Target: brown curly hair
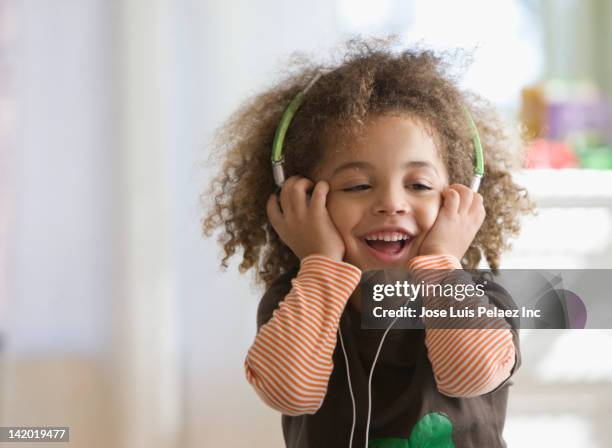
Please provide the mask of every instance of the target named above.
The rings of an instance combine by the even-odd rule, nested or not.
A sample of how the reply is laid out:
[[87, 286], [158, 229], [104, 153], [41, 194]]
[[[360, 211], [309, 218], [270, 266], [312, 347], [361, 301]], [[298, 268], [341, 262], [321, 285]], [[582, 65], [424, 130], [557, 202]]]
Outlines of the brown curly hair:
[[323, 158], [325, 134], [343, 128], [357, 133], [368, 115], [405, 113], [417, 117], [435, 132], [441, 157], [447, 168], [451, 183], [469, 184], [473, 173], [473, 148], [470, 130], [463, 107], [469, 110], [478, 129], [485, 153], [485, 174], [480, 189], [487, 214], [483, 224], [461, 262], [466, 269], [476, 268], [483, 254], [491, 269], [497, 271], [501, 253], [509, 247], [509, 239], [520, 232], [520, 215], [533, 211], [533, 205], [525, 190], [513, 182], [510, 171], [521, 166], [524, 145], [516, 133], [510, 134], [493, 107], [476, 95], [460, 90], [450, 69], [450, 61], [460, 60], [463, 53], [439, 53], [417, 49], [393, 51], [393, 41], [353, 39], [346, 43], [341, 59], [329, 65], [318, 64], [303, 58], [294, 61], [288, 76], [271, 88], [246, 102], [218, 131], [212, 156], [221, 160], [223, 169], [200, 199], [207, 212], [202, 220], [204, 235], [211, 236], [218, 227], [223, 229], [218, 238], [225, 254], [221, 262], [222, 267], [241, 247], [243, 251], [240, 272], [256, 268], [255, 280], [269, 287], [278, 276], [299, 266], [299, 260], [279, 238], [268, 220], [265, 209], [267, 198], [276, 190], [270, 166], [271, 148], [276, 128], [288, 103], [320, 70], [325, 73], [308, 92], [286, 135], [284, 149], [286, 176], [300, 174], [310, 178]]

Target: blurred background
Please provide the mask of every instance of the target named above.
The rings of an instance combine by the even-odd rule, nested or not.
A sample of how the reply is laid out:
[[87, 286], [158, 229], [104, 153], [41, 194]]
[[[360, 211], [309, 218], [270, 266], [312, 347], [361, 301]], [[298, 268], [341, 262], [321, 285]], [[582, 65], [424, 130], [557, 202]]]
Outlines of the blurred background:
[[[502, 268], [612, 268], [612, 57], [612, 2], [601, 0], [387, 0], [235, 1], [157, 0], [0, 0], [0, 426], [70, 426], [71, 447], [142, 447], [283, 446], [279, 414], [263, 404], [244, 378], [243, 359], [255, 335], [255, 313], [260, 293], [249, 276], [238, 276], [235, 260], [225, 274], [219, 270], [220, 251], [214, 240], [201, 238], [199, 198], [217, 167], [206, 165], [207, 147], [214, 131], [243, 100], [273, 82], [291, 51], [300, 50], [327, 57], [329, 49], [354, 33], [380, 36], [397, 32], [406, 42], [437, 48], [459, 47], [474, 50], [474, 58], [461, 83], [493, 101], [513, 125], [522, 126], [530, 140], [526, 168], [516, 176], [538, 202], [539, 215], [526, 221], [524, 231], [502, 262]], [[531, 331], [522, 331], [523, 364], [512, 388], [505, 437], [510, 447], [612, 447], [612, 390], [611, 331]]]

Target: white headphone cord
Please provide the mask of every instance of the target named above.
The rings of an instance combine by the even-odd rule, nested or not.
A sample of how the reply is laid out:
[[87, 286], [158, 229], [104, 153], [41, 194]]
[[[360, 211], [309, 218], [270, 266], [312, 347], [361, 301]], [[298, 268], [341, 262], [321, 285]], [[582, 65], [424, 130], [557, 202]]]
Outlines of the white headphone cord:
[[[366, 430], [365, 448], [367, 448], [368, 442], [369, 431], [371, 411], [371, 382], [375, 365], [377, 360], [386, 336], [389, 331], [394, 324], [398, 320], [399, 316], [397, 316], [385, 331], [377, 350], [370, 372], [368, 383], [368, 414]], [[341, 324], [339, 323], [338, 333], [340, 337], [340, 340], [345, 360], [349, 388], [353, 409], [353, 418], [350, 438], [349, 443], [349, 448], [352, 448], [352, 444], [356, 420], [356, 406], [350, 376], [349, 363], [341, 331]], [[408, 305], [408, 299], [404, 305], [404, 306]]]
[[355, 399], [353, 394], [350, 376], [348, 359], [344, 344], [342, 335], [341, 330], [341, 326], [339, 323], [338, 333], [340, 337], [341, 346], [343, 351], [345, 360], [349, 389], [352, 402], [353, 410], [353, 418], [350, 439], [349, 444], [349, 448], [352, 448], [352, 444], [354, 432], [356, 421], [356, 410]]
[[[394, 324], [398, 320], [399, 316], [396, 317], [386, 330], [382, 337], [379, 345], [371, 368], [369, 377], [368, 382], [368, 413], [366, 429], [365, 448], [368, 448], [369, 431], [371, 412], [371, 382], [373, 375], [374, 370], [378, 357], [387, 334]], [[408, 305], [409, 299], [405, 302], [404, 306]]]

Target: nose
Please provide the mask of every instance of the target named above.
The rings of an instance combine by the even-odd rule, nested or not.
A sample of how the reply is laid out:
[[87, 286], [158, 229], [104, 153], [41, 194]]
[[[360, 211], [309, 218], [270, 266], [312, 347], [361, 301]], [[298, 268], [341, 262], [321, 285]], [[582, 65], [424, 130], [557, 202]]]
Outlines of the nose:
[[405, 215], [410, 211], [411, 207], [409, 203], [409, 199], [403, 185], [399, 186], [390, 185], [379, 188], [379, 193], [375, 198], [375, 202], [373, 208], [374, 214], [379, 215]]

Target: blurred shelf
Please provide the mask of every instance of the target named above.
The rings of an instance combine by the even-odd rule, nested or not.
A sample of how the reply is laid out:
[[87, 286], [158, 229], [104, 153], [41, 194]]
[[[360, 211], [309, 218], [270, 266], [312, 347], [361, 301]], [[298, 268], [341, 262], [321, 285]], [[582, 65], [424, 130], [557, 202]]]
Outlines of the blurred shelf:
[[612, 170], [566, 169], [532, 169], [522, 171], [514, 174], [515, 181], [526, 188], [539, 207], [601, 207], [612, 208]]

